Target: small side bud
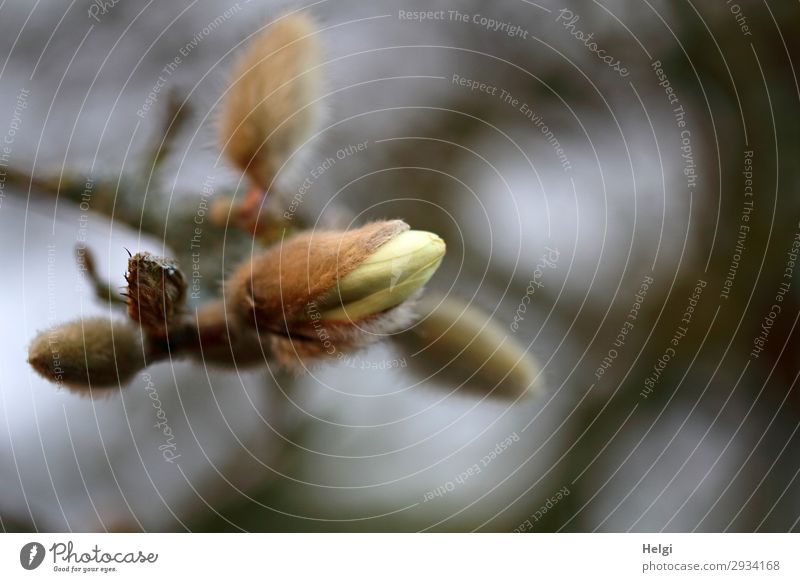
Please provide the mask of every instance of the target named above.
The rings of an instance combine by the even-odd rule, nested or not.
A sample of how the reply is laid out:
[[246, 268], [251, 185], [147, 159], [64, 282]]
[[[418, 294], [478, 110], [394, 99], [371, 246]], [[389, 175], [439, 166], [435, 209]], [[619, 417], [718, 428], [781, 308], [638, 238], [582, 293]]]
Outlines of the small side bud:
[[144, 355], [146, 345], [141, 333], [128, 323], [100, 318], [89, 318], [64, 324], [41, 333], [34, 339], [29, 348], [28, 363], [45, 379], [78, 392], [85, 392], [98, 389], [102, 393], [108, 393], [110, 389], [120, 388], [145, 366]]
[[423, 297], [416, 306], [421, 318], [414, 328], [398, 337], [414, 355], [409, 361], [412, 367], [427, 378], [439, 378], [479, 394], [514, 399], [536, 393], [542, 386], [540, 370], [535, 358], [509, 334], [508, 330], [484, 311], [457, 298]]
[[320, 115], [320, 104], [314, 102], [320, 93], [321, 77], [319, 66], [321, 52], [315, 27], [309, 15], [304, 13], [296, 13], [281, 17], [255, 36], [233, 67], [230, 89], [223, 99], [219, 128], [219, 140], [221, 149], [235, 166], [250, 177], [254, 185], [268, 189], [278, 171], [295, 149], [311, 136]]
[[127, 298], [128, 314], [134, 321], [138, 322], [147, 333], [163, 336], [169, 324], [182, 314], [186, 299], [186, 280], [176, 264], [169, 259], [154, 256], [146, 252], [134, 255], [129, 259], [126, 277], [128, 284]]

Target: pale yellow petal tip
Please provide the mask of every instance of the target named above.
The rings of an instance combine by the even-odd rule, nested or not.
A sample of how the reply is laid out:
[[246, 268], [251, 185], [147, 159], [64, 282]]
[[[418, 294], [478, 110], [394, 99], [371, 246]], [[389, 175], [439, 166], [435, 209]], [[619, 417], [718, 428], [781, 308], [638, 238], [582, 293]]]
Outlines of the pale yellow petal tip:
[[318, 303], [324, 320], [354, 320], [380, 313], [398, 305], [413, 296], [429, 281], [440, 265], [446, 251], [446, 244], [437, 234], [424, 231], [407, 230], [383, 244], [354, 270], [339, 281], [337, 287], [329, 292], [325, 298]]

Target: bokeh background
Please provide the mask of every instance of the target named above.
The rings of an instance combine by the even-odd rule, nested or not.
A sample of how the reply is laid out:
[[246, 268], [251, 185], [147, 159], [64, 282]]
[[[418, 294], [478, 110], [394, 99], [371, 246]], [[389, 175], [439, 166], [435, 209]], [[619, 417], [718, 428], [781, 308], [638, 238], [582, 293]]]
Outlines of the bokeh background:
[[[389, 1], [322, 0], [318, 2], [183, 0], [41, 1], [0, 3], [0, 489], [0, 527], [7, 531], [795, 531], [800, 527], [798, 351], [800, 288], [792, 245], [800, 234], [798, 179], [800, 89], [797, 72], [800, 5], [783, 0]], [[303, 196], [298, 211], [311, 223], [324, 224], [344, 208], [358, 219], [401, 216], [415, 228], [437, 231], [448, 243], [448, 256], [430, 288], [459, 297], [489, 314], [540, 363], [541, 375], [531, 396], [517, 400], [459, 385], [444, 364], [431, 373], [419, 372], [414, 351], [388, 342], [300, 377], [269, 367], [230, 371], [182, 361], [158, 363], [118, 395], [94, 401], [57, 390], [30, 371], [26, 346], [37, 332], [62, 321], [111, 311], [91, 294], [74, 261], [74, 246], [86, 239], [102, 275], [121, 286], [129, 249], [180, 255], [179, 241], [186, 207], [198, 212], [203, 194], [241, 191], [240, 177], [218, 156], [213, 125], [231, 61], [249, 37], [284, 12], [303, 7], [315, 17], [324, 49], [326, 124], [284, 178], [289, 198], [312, 169], [342, 148], [366, 142], [364, 150], [334, 163]], [[233, 234], [203, 240], [201, 267], [203, 291], [213, 294], [232, 265], [217, 258], [249, 244]], [[174, 98], [186, 115], [159, 172], [144, 164]], [[175, 436], [177, 462], [165, 462], [151, 394], [154, 388]], [[87, 175], [107, 186], [80, 207], [66, 193], [84, 186]], [[511, 325], [526, 293], [532, 299], [515, 330]], [[555, 250], [559, 260], [536, 272], [542, 257]], [[441, 11], [436, 19], [414, 20], [413, 11]], [[458, 78], [486, 84], [486, 91], [463, 86]]]

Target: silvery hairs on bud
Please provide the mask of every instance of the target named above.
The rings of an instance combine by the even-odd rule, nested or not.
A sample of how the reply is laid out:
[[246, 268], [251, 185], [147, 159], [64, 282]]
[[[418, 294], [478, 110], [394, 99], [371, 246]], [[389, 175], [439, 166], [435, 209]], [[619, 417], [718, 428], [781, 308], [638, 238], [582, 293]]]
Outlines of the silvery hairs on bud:
[[365, 347], [411, 326], [417, 317], [412, 299], [385, 311], [362, 319], [356, 322], [328, 321], [313, 319], [307, 323], [300, 322], [293, 324], [291, 334], [282, 335], [272, 334], [267, 339], [272, 360], [287, 369], [301, 372], [314, 360], [342, 358], [349, 352]]

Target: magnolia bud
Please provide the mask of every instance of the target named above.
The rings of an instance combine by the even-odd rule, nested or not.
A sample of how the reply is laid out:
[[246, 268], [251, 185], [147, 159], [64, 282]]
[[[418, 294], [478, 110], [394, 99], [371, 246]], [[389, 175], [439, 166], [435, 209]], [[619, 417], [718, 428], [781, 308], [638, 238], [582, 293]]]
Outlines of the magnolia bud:
[[[301, 359], [337, 353], [375, 341], [380, 335], [405, 329], [413, 319], [413, 313], [402, 304], [418, 292], [436, 270], [444, 253], [444, 243], [433, 234], [408, 230], [408, 225], [399, 220], [372, 223], [349, 232], [317, 231], [300, 234], [254, 258], [236, 271], [227, 283], [228, 310], [247, 326], [274, 336], [273, 354], [277, 359], [287, 350]], [[294, 341], [291, 345], [284, 345], [287, 338]]]
[[127, 300], [129, 316], [135, 321], [139, 322], [146, 332], [162, 335], [169, 324], [182, 313], [186, 298], [186, 280], [176, 264], [171, 260], [140, 252], [129, 259], [126, 279], [128, 283]]
[[230, 88], [223, 100], [219, 129], [220, 148], [238, 168], [249, 175], [256, 186], [267, 189], [283, 164], [302, 143], [310, 137], [320, 115], [320, 106], [316, 100], [321, 87], [320, 50], [316, 30], [310, 17], [304, 13], [296, 13], [281, 17], [255, 36], [234, 66]]
[[418, 302], [417, 309], [421, 318], [414, 328], [399, 337], [415, 353], [410, 363], [427, 377], [442, 375], [450, 382], [476, 392], [497, 397], [516, 398], [533, 393], [541, 386], [541, 374], [535, 358], [509, 334], [508, 330], [488, 314], [474, 306], [454, 297], [425, 297]]
[[79, 392], [93, 389], [118, 388], [129, 381], [135, 373], [145, 366], [144, 356], [145, 346], [141, 333], [128, 323], [100, 318], [89, 318], [64, 324], [41, 333], [34, 339], [29, 348], [28, 362], [44, 378]]

